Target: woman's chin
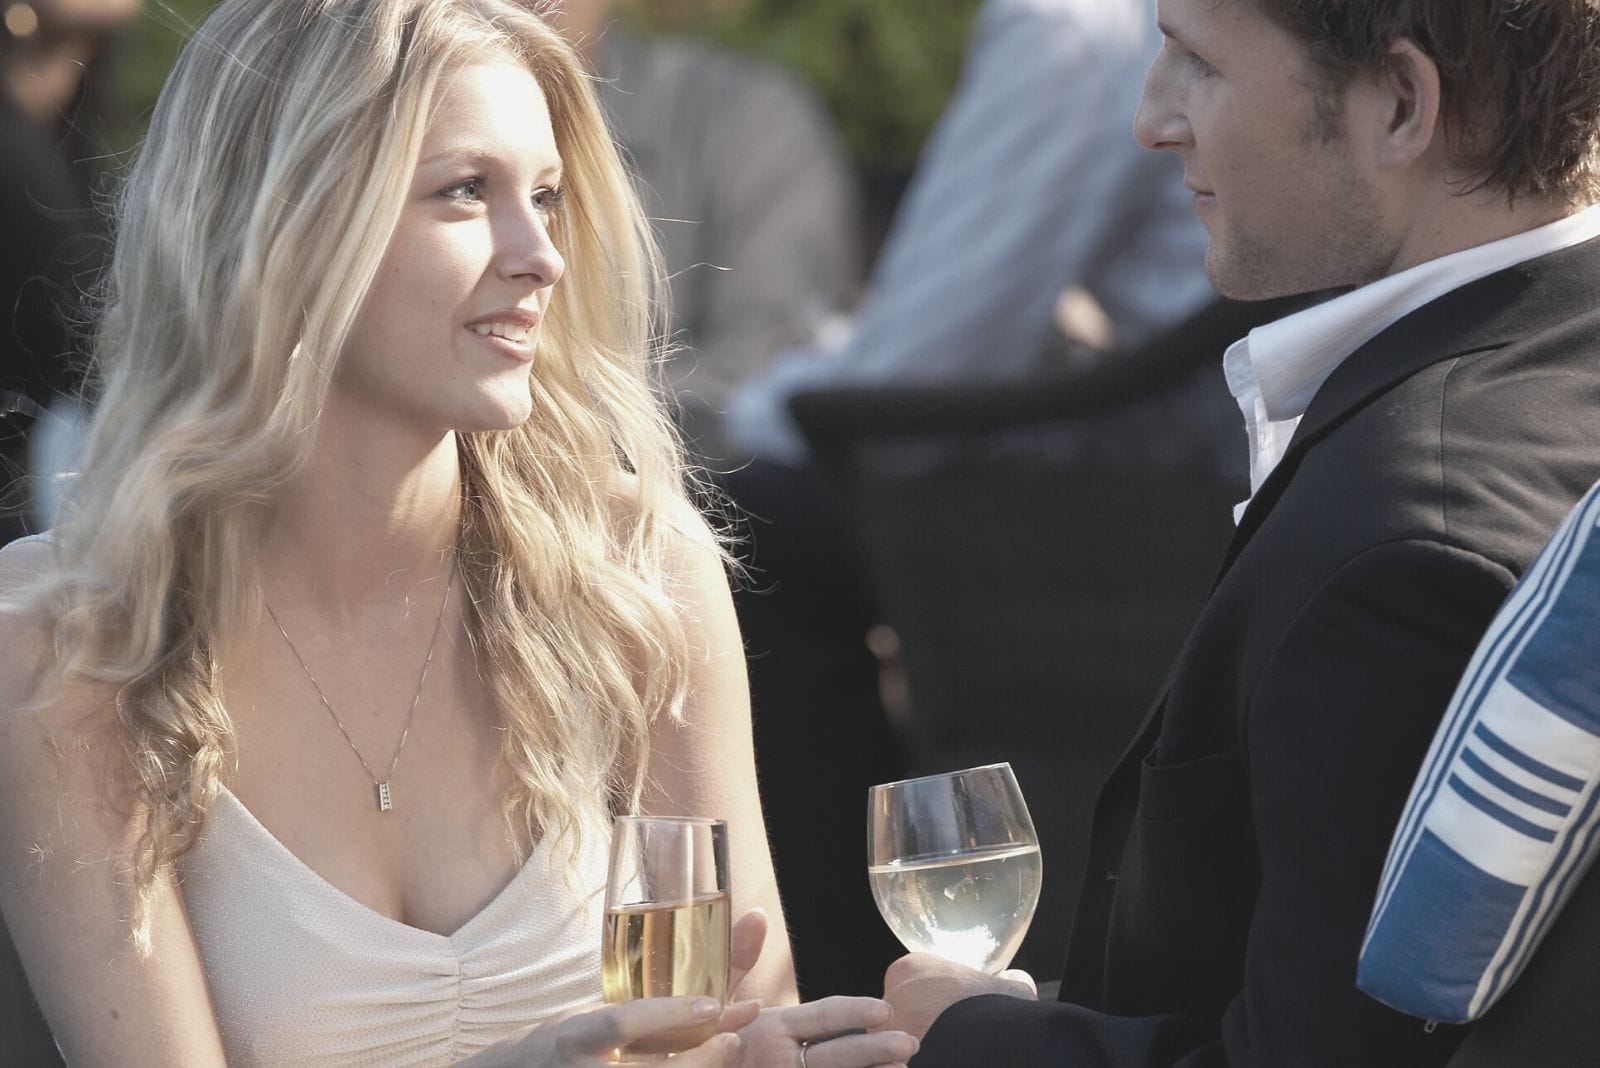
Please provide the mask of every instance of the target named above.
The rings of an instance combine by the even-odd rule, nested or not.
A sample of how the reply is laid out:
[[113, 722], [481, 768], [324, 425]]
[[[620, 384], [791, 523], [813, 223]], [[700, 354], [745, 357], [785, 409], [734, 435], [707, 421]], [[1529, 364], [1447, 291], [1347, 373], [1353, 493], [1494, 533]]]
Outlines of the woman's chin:
[[532, 410], [531, 398], [524, 388], [520, 395], [486, 397], [471, 413], [465, 413], [454, 429], [463, 432], [492, 432], [513, 430], [529, 420]]

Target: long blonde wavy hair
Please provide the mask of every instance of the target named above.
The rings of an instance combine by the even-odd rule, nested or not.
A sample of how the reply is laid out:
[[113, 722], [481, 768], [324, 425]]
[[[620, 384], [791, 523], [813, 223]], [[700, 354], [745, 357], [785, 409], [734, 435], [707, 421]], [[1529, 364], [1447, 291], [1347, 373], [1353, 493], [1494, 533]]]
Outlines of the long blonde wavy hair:
[[[259, 620], [258, 537], [279, 490], [307, 458], [334, 366], [393, 232], [442, 81], [466, 63], [505, 58], [527, 65], [544, 92], [567, 177], [552, 235], [569, 263], [546, 314], [531, 384], [533, 415], [514, 431], [459, 434], [463, 498], [460, 556], [472, 642], [506, 724], [503, 756], [514, 777], [504, 808], [515, 841], [553, 832], [575, 852], [591, 819], [638, 803], [649, 727], [657, 717], [682, 714], [689, 652], [669, 580], [671, 543], [683, 535], [687, 476], [675, 435], [655, 392], [652, 349], [660, 271], [648, 230], [577, 55], [529, 6], [506, 0], [226, 0], [192, 37], [162, 92], [148, 136], [119, 198], [117, 241], [93, 357], [103, 386], [84, 461], [39, 592], [54, 624], [57, 678], [85, 677], [113, 684], [132, 791], [145, 820], [134, 859], [134, 937], [146, 951], [156, 877], [191, 847], [213, 804], [232, 735], [219, 681], [231, 647]], [[636, 501], [619, 510], [614, 495], [620, 480], [634, 484]]]

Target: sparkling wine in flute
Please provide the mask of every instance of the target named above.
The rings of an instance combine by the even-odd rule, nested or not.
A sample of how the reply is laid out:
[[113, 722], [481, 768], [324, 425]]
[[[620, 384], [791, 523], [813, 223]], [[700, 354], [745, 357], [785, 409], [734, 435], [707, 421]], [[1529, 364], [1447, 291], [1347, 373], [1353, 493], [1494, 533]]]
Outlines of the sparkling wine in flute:
[[603, 992], [607, 1003], [649, 997], [707, 996], [724, 1001], [729, 970], [730, 898], [724, 893], [689, 902], [664, 905], [644, 904], [607, 909], [602, 959]]
[[909, 950], [932, 953], [982, 971], [999, 971], [1013, 958], [1029, 927], [1039, 896], [1042, 873], [1039, 847], [1030, 845], [975, 851], [868, 867], [871, 886], [878, 907], [892, 931]]
[[[614, 827], [602, 936], [602, 989], [606, 1003], [657, 997], [710, 997], [720, 1004], [725, 1001], [729, 981], [731, 921], [726, 825], [723, 821], [691, 818], [618, 817]], [[718, 1030], [717, 1020], [635, 1042], [616, 1052], [621, 1061], [652, 1060], [703, 1044]]]

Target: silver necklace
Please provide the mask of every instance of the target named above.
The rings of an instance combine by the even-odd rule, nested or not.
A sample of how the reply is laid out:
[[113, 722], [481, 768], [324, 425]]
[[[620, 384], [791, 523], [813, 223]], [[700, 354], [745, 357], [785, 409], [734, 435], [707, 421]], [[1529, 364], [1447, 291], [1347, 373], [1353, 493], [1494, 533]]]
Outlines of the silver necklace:
[[375, 774], [354, 742], [295, 645], [289, 637], [269, 603], [263, 597], [263, 603], [270, 617], [322, 703], [374, 786], [378, 810], [383, 813], [393, 808], [390, 780], [403, 750], [421, 697], [440, 633], [457, 571], [457, 564], [453, 562], [441, 602], [435, 626], [401, 736], [387, 770], [381, 779]]

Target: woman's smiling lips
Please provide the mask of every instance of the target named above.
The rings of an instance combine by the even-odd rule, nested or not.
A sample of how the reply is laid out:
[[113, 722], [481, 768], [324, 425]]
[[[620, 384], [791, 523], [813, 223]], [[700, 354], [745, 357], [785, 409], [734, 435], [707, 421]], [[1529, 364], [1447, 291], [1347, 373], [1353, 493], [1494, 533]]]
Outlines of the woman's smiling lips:
[[521, 362], [531, 362], [540, 317], [537, 312], [519, 308], [506, 308], [482, 316], [466, 324], [466, 329], [501, 353]]

